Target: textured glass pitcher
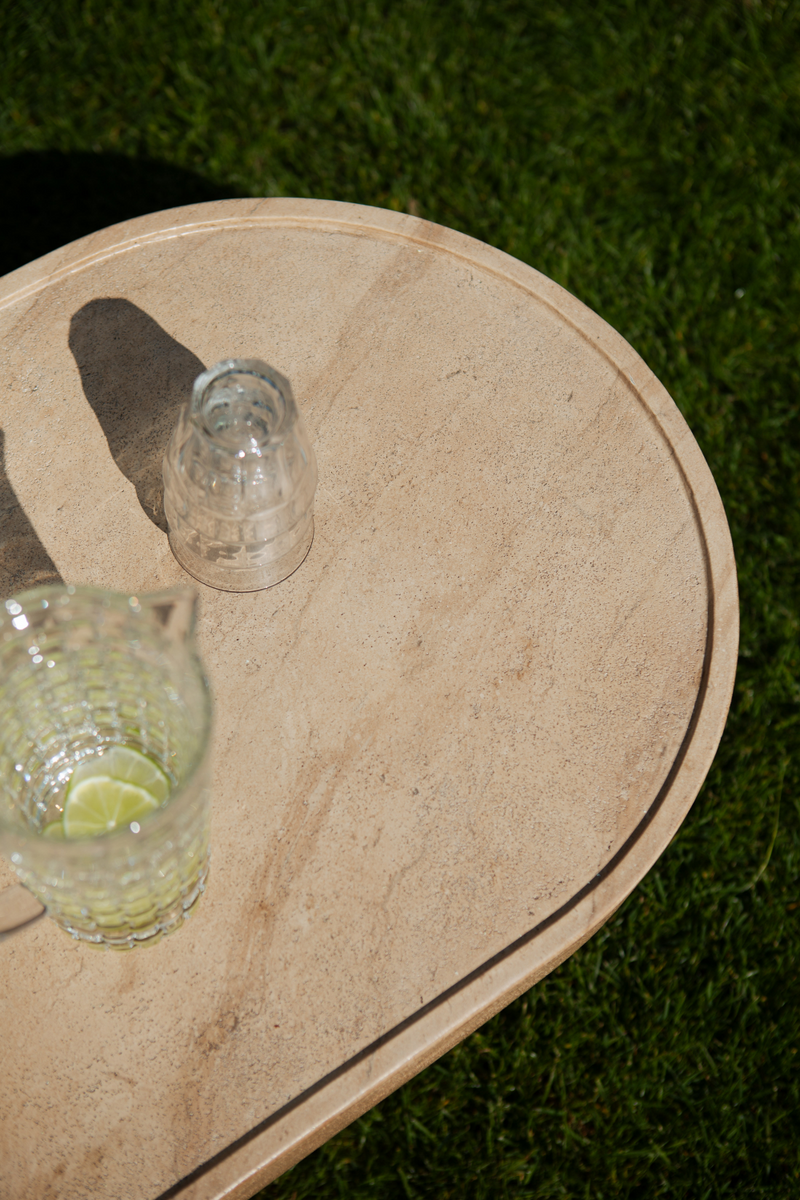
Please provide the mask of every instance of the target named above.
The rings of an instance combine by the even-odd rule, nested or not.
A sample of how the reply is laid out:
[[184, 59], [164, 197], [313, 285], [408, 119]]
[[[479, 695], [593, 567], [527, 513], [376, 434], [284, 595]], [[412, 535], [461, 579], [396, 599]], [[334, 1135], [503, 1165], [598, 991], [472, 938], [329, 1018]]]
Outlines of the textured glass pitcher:
[[[15, 885], [0, 892], [0, 931], [25, 922], [37, 911], [33, 896], [62, 928], [81, 940], [124, 948], [151, 941], [182, 924], [204, 889], [208, 866], [210, 795], [208, 783], [211, 706], [209, 690], [194, 645], [195, 594], [185, 590], [139, 597], [60, 585], [36, 589], [0, 603], [0, 848], [31, 895]], [[67, 837], [59, 827], [74, 772], [101, 776], [113, 754], [144, 765], [168, 786], [169, 795], [145, 815], [94, 836]]]

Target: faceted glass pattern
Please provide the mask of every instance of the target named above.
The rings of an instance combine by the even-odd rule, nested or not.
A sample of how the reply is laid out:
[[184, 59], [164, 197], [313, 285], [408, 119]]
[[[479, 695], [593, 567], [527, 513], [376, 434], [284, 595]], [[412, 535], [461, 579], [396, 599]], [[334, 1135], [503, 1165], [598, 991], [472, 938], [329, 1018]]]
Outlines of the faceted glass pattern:
[[313, 540], [313, 508], [317, 477], [316, 460], [287, 379], [262, 361], [241, 359], [224, 361], [200, 375], [195, 382], [191, 403], [182, 409], [163, 461], [164, 503], [172, 549], [180, 564], [200, 581], [222, 590], [245, 591], [262, 589], [281, 581], [303, 561]]
[[[186, 591], [150, 597], [121, 597], [95, 590], [60, 586], [37, 589], [5, 602], [0, 609], [0, 846], [22, 881], [63, 928], [81, 940], [126, 948], [157, 938], [181, 924], [204, 889], [208, 866], [210, 801], [208, 772], [211, 708], [207, 684], [192, 642], [194, 595]], [[42, 830], [61, 815], [70, 776], [77, 765], [115, 745], [125, 745], [155, 760], [173, 785], [166, 803], [147, 817], [97, 837], [71, 841], [49, 837]]]

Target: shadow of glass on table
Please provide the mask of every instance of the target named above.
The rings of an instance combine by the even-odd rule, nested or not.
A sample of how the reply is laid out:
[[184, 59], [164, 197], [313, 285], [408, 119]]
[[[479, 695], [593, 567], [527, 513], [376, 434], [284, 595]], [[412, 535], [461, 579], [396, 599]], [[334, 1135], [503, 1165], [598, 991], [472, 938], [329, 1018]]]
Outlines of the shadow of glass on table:
[[[161, 162], [105, 153], [45, 151], [21, 153], [0, 159], [0, 276], [76, 239], [128, 219], [169, 208], [243, 195], [242, 191], [213, 183], [193, 172]], [[190, 394], [192, 382], [205, 366], [136, 306], [120, 299], [97, 299], [74, 315], [69, 338], [88, 400], [99, 420], [117, 465], [134, 484], [143, 510], [158, 527], [165, 530], [161, 497], [161, 459], [181, 400]], [[0, 590], [7, 591], [58, 580], [58, 573], [24, 515], [4, 475], [2, 513], [20, 510], [11, 525], [6, 519], [0, 537]]]
[[190, 397], [194, 379], [206, 369], [200, 359], [166, 332], [150, 315], [123, 298], [94, 298], [75, 313], [70, 324], [69, 345], [80, 373], [84, 392], [106, 436], [111, 454], [122, 473], [133, 483], [143, 511], [158, 528], [166, 532], [163, 504], [162, 458], [182, 403]]
[[5, 436], [0, 428], [0, 598], [4, 598], [41, 585], [64, 582], [19, 501], [6, 472], [5, 461]]

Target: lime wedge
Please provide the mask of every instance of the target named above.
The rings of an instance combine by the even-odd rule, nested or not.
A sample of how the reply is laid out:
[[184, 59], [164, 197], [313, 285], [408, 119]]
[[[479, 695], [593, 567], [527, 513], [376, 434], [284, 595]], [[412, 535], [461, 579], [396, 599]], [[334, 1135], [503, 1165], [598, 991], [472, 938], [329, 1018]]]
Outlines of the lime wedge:
[[60, 818], [47, 823], [41, 830], [41, 836], [53, 840], [63, 840], [65, 836], [64, 829], [63, 820]]
[[131, 784], [148, 792], [158, 804], [166, 800], [170, 791], [170, 782], [165, 774], [154, 761], [142, 753], [125, 746], [111, 746], [103, 755], [91, 758], [78, 765], [71, 776], [67, 796], [74, 786], [87, 779], [102, 776]]
[[94, 837], [143, 818], [159, 807], [159, 801], [148, 791], [135, 785], [102, 775], [95, 775], [70, 786], [66, 799], [63, 816], [64, 835], [69, 839]]

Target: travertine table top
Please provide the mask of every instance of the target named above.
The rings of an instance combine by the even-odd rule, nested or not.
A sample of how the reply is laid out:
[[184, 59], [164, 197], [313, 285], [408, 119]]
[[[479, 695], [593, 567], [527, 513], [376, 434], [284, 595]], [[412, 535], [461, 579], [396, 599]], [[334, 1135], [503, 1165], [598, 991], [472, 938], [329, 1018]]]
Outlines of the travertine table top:
[[679, 827], [712, 761], [730, 702], [739, 633], [735, 569], [728, 527], [712, 476], [674, 402], [625, 340], [555, 283], [497, 250], [419, 219], [351, 205], [297, 200], [233, 200], [151, 215], [87, 237], [0, 280], [0, 422], [4, 436], [0, 585], [6, 594], [50, 577], [137, 593], [188, 581], [169, 552], [158, 495], [161, 456], [178, 407], [198, 371], [226, 357], [261, 357], [290, 377], [320, 463], [315, 540], [305, 564], [275, 589], [236, 596], [201, 587], [200, 645], [216, 697], [213, 857], [209, 891], [186, 928], [154, 947], [123, 955], [91, 949], [42, 920], [0, 944], [0, 1195], [18, 1200], [246, 1197], [431, 1061], [564, 959], [601, 925], [648, 870]]

